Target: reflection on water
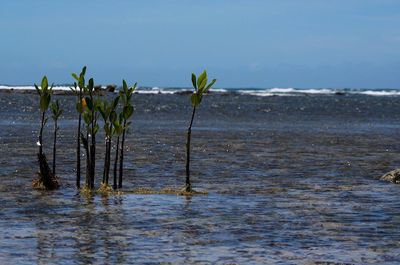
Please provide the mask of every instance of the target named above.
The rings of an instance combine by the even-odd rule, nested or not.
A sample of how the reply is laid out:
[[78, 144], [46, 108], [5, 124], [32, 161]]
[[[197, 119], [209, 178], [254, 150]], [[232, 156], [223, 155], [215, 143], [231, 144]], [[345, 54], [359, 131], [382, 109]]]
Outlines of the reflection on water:
[[[400, 98], [378, 98], [363, 96], [316, 96], [259, 98], [250, 96], [226, 95], [210, 96], [198, 113], [193, 132], [193, 179], [195, 187], [210, 191], [208, 196], [183, 197], [172, 195], [151, 195], [125, 194], [116, 196], [86, 195], [77, 194], [74, 188], [74, 151], [75, 117], [72, 97], [59, 97], [69, 107], [61, 125], [59, 170], [63, 188], [53, 192], [35, 191], [30, 186], [37, 166], [35, 160], [38, 113], [21, 110], [16, 106], [31, 106], [37, 102], [28, 95], [2, 94], [0, 98], [0, 146], [0, 264], [121, 264], [142, 263], [185, 264], [323, 264], [347, 263], [352, 264], [399, 264], [400, 232], [400, 207], [398, 203], [399, 186], [378, 181], [376, 177], [400, 164], [397, 132], [400, 122]], [[182, 186], [184, 181], [184, 149], [185, 129], [189, 111], [186, 96], [172, 95], [137, 95], [137, 103], [133, 129], [127, 141], [125, 188], [150, 187], [156, 189]], [[104, 147], [99, 145], [100, 158]]]

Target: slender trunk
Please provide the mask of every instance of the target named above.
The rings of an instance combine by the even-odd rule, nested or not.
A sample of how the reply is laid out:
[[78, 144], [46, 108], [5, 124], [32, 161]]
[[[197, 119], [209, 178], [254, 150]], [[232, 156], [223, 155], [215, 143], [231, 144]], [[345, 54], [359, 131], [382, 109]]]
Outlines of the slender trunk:
[[45, 117], [45, 113], [43, 110], [41, 120], [41, 126], [39, 134], [39, 154], [42, 155], [43, 153], [43, 149], [42, 144], [43, 130]]
[[92, 135], [92, 143], [90, 149], [91, 155], [90, 161], [91, 159], [91, 168], [90, 173], [91, 171], [90, 184], [90, 188], [93, 189], [94, 187], [95, 169], [95, 156], [96, 150], [95, 141], [95, 137], [96, 136]]
[[195, 114], [196, 107], [193, 107], [193, 110], [190, 124], [187, 131], [187, 135], [186, 152], [186, 184], [185, 188], [187, 192], [193, 191], [192, 190], [190, 179], [190, 150], [191, 134], [191, 130]]
[[123, 169], [124, 150], [124, 145], [126, 129], [125, 128], [126, 124], [126, 120], [124, 120], [124, 129], [123, 129], [121, 145], [120, 156], [119, 176], [118, 187], [120, 190], [122, 187]]
[[[111, 151], [112, 137], [110, 134], [110, 137], [108, 139], [108, 150], [106, 158], [107, 163], [106, 166], [105, 181], [108, 186], [109, 180], [109, 175], [111, 159]], [[112, 132], [112, 124], [110, 127], [110, 128]]]
[[[92, 128], [91, 133], [91, 137], [90, 156], [91, 165], [90, 172], [90, 188], [93, 189], [94, 189], [95, 168], [95, 162], [96, 146], [95, 129], [96, 119], [95, 114], [95, 110], [94, 105], [92, 110], [91, 125]], [[91, 94], [91, 101], [94, 102], [93, 97]]]
[[56, 148], [57, 134], [58, 128], [57, 124], [57, 120], [55, 120], [54, 130], [54, 134], [53, 151], [53, 174], [56, 175]]
[[[78, 127], [77, 138], [77, 162], [76, 181], [76, 186], [78, 190], [80, 188], [81, 170], [81, 161], [80, 154], [81, 156], [80, 146], [80, 142], [81, 124], [82, 115], [80, 112], [79, 115]], [[79, 100], [80, 100], [79, 104], [82, 104], [82, 90], [80, 87], [79, 94]]]
[[81, 124], [81, 120], [82, 116], [80, 113], [79, 116], [78, 128], [77, 137], [77, 163], [76, 180], [76, 186], [78, 190], [80, 187], [81, 169], [81, 162], [80, 153], [81, 155], [80, 146], [80, 138]]
[[105, 154], [104, 162], [103, 173], [102, 183], [105, 184], [106, 184], [106, 178], [107, 164], [107, 160], [109, 147], [108, 142], [109, 144], [108, 139], [109, 137], [107, 136], [105, 140], [106, 147]]
[[119, 136], [117, 137], [116, 152], [114, 164], [114, 174], [113, 185], [113, 189], [117, 190], [117, 171], [118, 161], [119, 145], [119, 139], [120, 137]]
[[91, 165], [89, 143], [89, 131], [87, 131], [86, 138], [87, 142], [86, 151], [86, 185], [89, 189], [90, 185], [90, 173]]

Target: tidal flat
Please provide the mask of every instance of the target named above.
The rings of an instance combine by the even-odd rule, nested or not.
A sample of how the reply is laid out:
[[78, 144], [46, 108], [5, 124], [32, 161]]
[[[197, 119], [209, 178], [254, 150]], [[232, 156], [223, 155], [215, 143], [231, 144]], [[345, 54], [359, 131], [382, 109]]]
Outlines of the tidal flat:
[[[115, 195], [79, 194], [75, 187], [75, 139], [77, 119], [74, 96], [68, 95], [55, 95], [66, 109], [59, 121], [60, 135], [58, 139], [57, 170], [61, 186], [59, 190], [49, 192], [32, 189], [32, 182], [38, 170], [36, 158], [39, 114], [36, 97], [31, 93], [0, 91], [0, 264], [129, 264], [133, 263], [154, 264], [400, 264], [400, 206], [398, 202], [400, 186], [380, 181], [379, 176], [400, 166], [400, 96], [343, 95], [325, 94], [286, 96], [258, 96], [233, 93], [211, 93], [198, 110], [192, 131], [192, 177], [193, 187], [209, 194], [188, 197], [171, 194], [141, 194], [130, 192], [141, 188], [157, 190], [183, 187], [185, 178], [185, 134], [191, 112], [188, 95], [180, 94], [135, 94], [133, 98], [134, 112], [130, 131], [126, 138], [124, 193]], [[103, 159], [104, 138], [101, 132], [98, 138], [99, 159]], [[96, 184], [101, 177], [102, 160], [98, 161]], [[48, 129], [44, 140], [50, 148], [52, 137]]]

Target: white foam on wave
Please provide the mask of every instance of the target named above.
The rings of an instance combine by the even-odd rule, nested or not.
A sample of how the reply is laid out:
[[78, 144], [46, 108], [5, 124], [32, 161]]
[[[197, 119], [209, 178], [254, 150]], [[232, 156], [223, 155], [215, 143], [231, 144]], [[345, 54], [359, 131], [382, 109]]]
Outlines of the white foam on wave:
[[249, 95], [262, 97], [277, 96], [292, 96], [292, 94], [286, 93], [273, 93], [267, 90], [238, 90], [238, 93], [245, 95]]
[[[350, 89], [307, 89], [285, 88], [276, 88], [258, 89], [238, 89], [240, 90], [232, 89], [234, 90], [219, 88], [213, 89], [209, 92], [220, 93], [225, 93], [236, 92], [240, 94], [246, 95], [250, 95], [262, 97], [275, 96], [298, 96], [304, 94], [326, 94], [326, 95], [338, 93], [338, 92], [348, 94], [358, 94], [372, 96], [400, 96], [400, 90], [396, 90], [390, 89], [383, 90]], [[169, 94], [167, 95], [189, 92], [193, 91], [193, 89], [181, 88], [159, 88], [161, 87], [143, 88], [140, 87], [135, 91], [140, 94]], [[18, 86], [0, 85], [0, 90], [35, 90], [35, 86]], [[53, 87], [53, 90], [70, 91], [70, 87], [68, 86], [58, 85]]]
[[271, 93], [292, 93], [296, 91], [294, 88], [269, 88], [271, 89], [266, 89], [263, 91], [267, 91]]
[[211, 92], [222, 93], [226, 93], [229, 91], [226, 89], [218, 88], [220, 89], [216, 88], [216, 89], [213, 88], [209, 91]]
[[[360, 91], [355, 93], [360, 94], [374, 96], [398, 96], [400, 95], [400, 91], [390, 90], [391, 91], [379, 90], [381, 91], [373, 90], [368, 90], [364, 91]], [[353, 93], [355, 92], [350, 92]]]
[[337, 91], [330, 89], [299, 89], [294, 91], [297, 93], [314, 94], [333, 94], [337, 92]]
[[136, 91], [137, 93], [142, 94], [173, 94], [176, 92], [172, 90], [166, 90], [158, 87], [154, 87], [150, 89], [141, 88], [139, 87]]
[[328, 89], [306, 89], [284, 88], [271, 88], [269, 89], [245, 90], [238, 90], [239, 94], [243, 94], [266, 97], [267, 96], [295, 96], [301, 94], [334, 94], [335, 92], [334, 90]]
[[[13, 90], [11, 89], [18, 90], [35, 90], [35, 87], [33, 86], [8, 86], [0, 85], [0, 89], [6, 89]], [[66, 90], [70, 91], [70, 87], [66, 86], [55, 86], [54, 85], [53, 90]]]

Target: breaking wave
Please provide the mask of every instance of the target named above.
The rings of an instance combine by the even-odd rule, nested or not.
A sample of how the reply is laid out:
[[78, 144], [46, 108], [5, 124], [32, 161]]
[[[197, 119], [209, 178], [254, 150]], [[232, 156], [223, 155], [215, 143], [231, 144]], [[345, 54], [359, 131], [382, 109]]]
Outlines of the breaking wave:
[[[394, 89], [344, 89], [322, 88], [319, 89], [315, 88], [306, 89], [294, 88], [277, 88], [255, 89], [252, 88], [246, 89], [215, 88], [210, 91], [212, 93], [218, 93], [222, 94], [227, 93], [234, 93], [244, 95], [249, 95], [262, 97], [275, 96], [289, 96], [312, 95], [338, 95], [355, 94], [373, 96], [400, 96], [400, 90]], [[143, 94], [189, 94], [194, 89], [184, 88], [172, 88], [150, 87], [139, 87], [136, 91], [136, 93]], [[16, 86], [0, 85], [0, 90], [34, 90], [35, 86]], [[58, 85], [53, 88], [53, 90], [70, 91], [70, 87], [66, 85]]]

